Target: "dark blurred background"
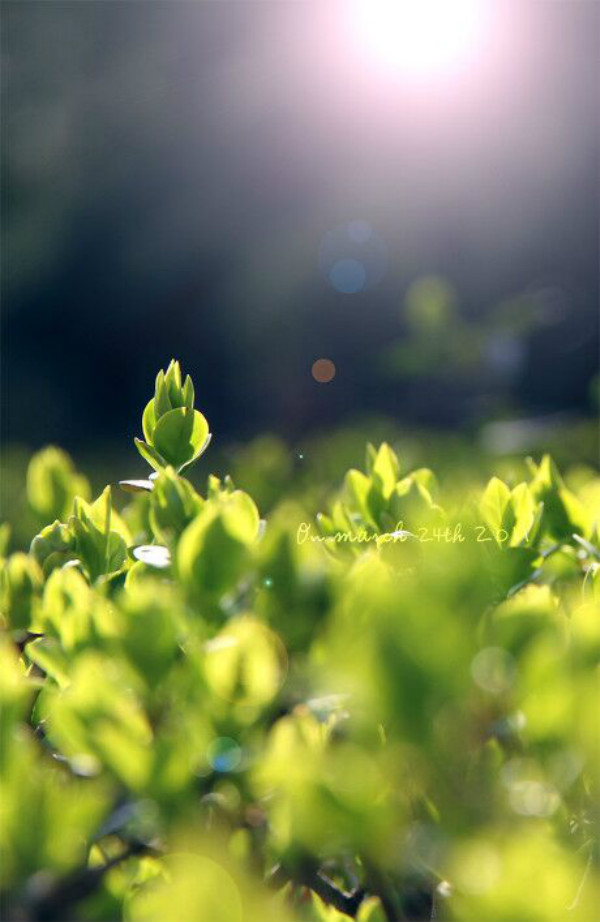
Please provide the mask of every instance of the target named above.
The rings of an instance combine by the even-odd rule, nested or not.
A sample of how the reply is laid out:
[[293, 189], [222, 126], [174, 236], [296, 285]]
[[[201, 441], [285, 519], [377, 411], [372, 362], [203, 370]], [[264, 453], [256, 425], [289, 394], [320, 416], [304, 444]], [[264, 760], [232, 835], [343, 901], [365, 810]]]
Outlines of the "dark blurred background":
[[[514, 438], [514, 420], [537, 425], [593, 416], [598, 349], [600, 6], [596, 1], [490, 3], [476, 46], [460, 65], [416, 76], [382, 61], [364, 38], [351, 0], [339, 2], [34, 2], [3, 3], [3, 355], [3, 439], [33, 448], [52, 440], [75, 452], [95, 444], [130, 444], [158, 369], [175, 355], [196, 380], [198, 402], [218, 439], [245, 439], [269, 430], [296, 444], [313, 431], [379, 413], [401, 426], [476, 431], [494, 422], [493, 439]], [[311, 377], [311, 365], [321, 357], [335, 362], [336, 378], [324, 385]], [[390, 31], [381, 4], [382, 34]]]

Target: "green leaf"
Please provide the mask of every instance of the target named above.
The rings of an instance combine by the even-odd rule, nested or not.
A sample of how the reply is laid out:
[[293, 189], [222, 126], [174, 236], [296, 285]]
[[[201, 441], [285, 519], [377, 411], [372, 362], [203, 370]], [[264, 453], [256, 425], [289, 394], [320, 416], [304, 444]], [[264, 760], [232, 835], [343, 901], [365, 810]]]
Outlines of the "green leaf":
[[207, 501], [199, 514], [183, 533], [179, 542], [177, 557], [178, 570], [185, 584], [194, 592], [216, 596], [234, 586], [241, 573], [248, 549], [257, 538], [259, 529], [259, 514], [251, 498], [239, 490], [231, 494]]
[[510, 546], [518, 546], [530, 538], [535, 519], [536, 507], [534, 500], [528, 485], [523, 482], [513, 489], [511, 496], [511, 502], [514, 513], [515, 521], [510, 540]]
[[480, 509], [484, 520], [494, 534], [497, 534], [501, 529], [506, 509], [510, 499], [510, 491], [506, 484], [497, 477], [492, 477], [487, 486], [480, 502]]
[[[75, 536], [75, 552], [82, 561], [92, 581], [102, 576], [120, 569], [126, 558], [126, 540], [128, 533], [124, 525], [119, 522], [115, 529], [111, 528], [112, 509], [111, 490], [108, 486], [92, 505], [77, 497], [74, 504], [74, 513], [69, 519], [69, 526]], [[119, 520], [115, 515], [115, 524]]]
[[155, 427], [153, 440], [154, 446], [167, 463], [177, 469], [189, 462], [196, 457], [204, 445], [208, 434], [208, 423], [202, 414], [198, 411], [191, 411], [185, 408], [179, 408], [170, 411], [160, 418]]
[[68, 757], [93, 756], [110, 772], [123, 783], [134, 790], [143, 790], [147, 781], [152, 759], [152, 731], [135, 689], [136, 681], [135, 673], [122, 658], [117, 660], [93, 651], [82, 653], [77, 659], [71, 671], [71, 681], [66, 688], [49, 696], [45, 709], [49, 737]]
[[149, 401], [144, 410], [142, 420], [142, 425], [145, 439], [148, 443], [152, 443], [153, 434], [156, 423], [156, 417], [154, 407], [154, 399]]
[[26, 629], [34, 625], [43, 581], [42, 571], [35, 559], [21, 552], [16, 552], [7, 559], [0, 572], [0, 609], [8, 618], [11, 627], [15, 629]]
[[185, 381], [183, 392], [184, 406], [191, 410], [194, 408], [195, 396], [195, 392], [193, 383], [191, 377], [187, 374]]
[[45, 527], [33, 540], [30, 547], [30, 553], [42, 567], [45, 577], [56, 567], [64, 566], [67, 562], [76, 558], [76, 547], [75, 536], [72, 530], [68, 525], [57, 521]]
[[373, 469], [377, 456], [377, 450], [373, 444], [369, 442], [366, 447], [366, 457], [365, 464], [367, 473], [369, 477], [371, 476]]
[[539, 489], [560, 489], [564, 487], [564, 483], [557, 467], [550, 455], [545, 454], [537, 467], [532, 461], [530, 467], [534, 476], [531, 486], [535, 491]]
[[161, 371], [157, 377], [154, 404], [154, 412], [156, 421], [166, 413], [173, 409], [172, 405], [169, 398], [168, 388], [164, 373]]
[[260, 520], [258, 509], [250, 496], [242, 491], [238, 490], [225, 496], [221, 502], [221, 510], [224, 523], [228, 533], [249, 547], [258, 537]]
[[177, 640], [179, 625], [172, 611], [181, 603], [171, 586], [147, 580], [138, 584], [119, 596], [119, 641], [131, 663], [151, 686], [160, 681], [174, 664], [178, 649]]
[[387, 443], [382, 443], [377, 453], [372, 469], [371, 477], [377, 483], [382, 494], [387, 500], [393, 491], [399, 476], [399, 463], [396, 455]]
[[0, 526], [0, 559], [4, 558], [9, 547], [11, 534], [11, 527], [9, 522], [3, 522]]
[[356, 918], [357, 922], [386, 922], [386, 915], [384, 911], [379, 898], [371, 896], [363, 900], [361, 904]]
[[181, 383], [181, 371], [179, 363], [176, 360], [172, 359], [167, 370], [165, 377], [165, 384], [167, 389], [169, 401], [173, 409], [183, 406], [182, 398], [183, 398]]
[[184, 464], [180, 466], [179, 473], [181, 473], [190, 466], [202, 456], [205, 452], [209, 446], [212, 440], [212, 433], [209, 432], [198, 450], [194, 454], [190, 460]]
[[61, 687], [67, 686], [69, 682], [69, 660], [56, 637], [42, 637], [28, 644], [26, 650], [28, 660], [35, 664], [55, 681]]
[[227, 626], [211, 641], [206, 645], [207, 653], [205, 664], [206, 677], [210, 687], [215, 694], [228, 701], [246, 705], [263, 706], [274, 697], [283, 679], [287, 663], [285, 650], [279, 638], [267, 627], [252, 617], [243, 616], [237, 619]]
[[368, 505], [368, 498], [371, 487], [371, 482], [369, 478], [361, 472], [352, 468], [346, 474], [344, 482], [350, 503], [354, 510], [359, 513], [365, 522], [375, 524]]
[[490, 549], [488, 560], [488, 567], [500, 598], [506, 597], [509, 593], [513, 593], [532, 579], [536, 572], [534, 568], [537, 564], [538, 554], [536, 550], [526, 547], [502, 547], [489, 545]]
[[158, 539], [166, 542], [179, 535], [202, 509], [203, 501], [188, 481], [177, 475], [171, 466], [163, 470], [155, 481], [150, 503], [150, 519], [153, 531]]
[[54, 570], [44, 588], [42, 608], [40, 616], [40, 629], [47, 635], [55, 637], [60, 643], [62, 650], [71, 655], [75, 652], [89, 646], [103, 642], [114, 633], [113, 610], [94, 593], [79, 570], [72, 567]]
[[223, 495], [231, 494], [235, 490], [235, 486], [231, 477], [228, 475], [222, 480], [214, 474], [210, 474], [207, 481], [207, 498], [218, 498]]
[[158, 471], [167, 466], [168, 463], [155, 448], [139, 439], [135, 438], [134, 442], [140, 454], [150, 465], [154, 470]]
[[569, 541], [574, 531], [589, 537], [592, 529], [592, 521], [581, 501], [567, 488], [556, 466], [549, 455], [545, 455], [537, 468], [531, 461], [530, 465], [533, 475], [530, 488], [535, 499], [543, 503], [541, 530], [554, 540]]
[[438, 496], [439, 488], [437, 479], [433, 471], [427, 468], [420, 468], [411, 472], [410, 477], [418, 484], [425, 488], [428, 494], [432, 499]]
[[36, 453], [30, 461], [27, 472], [27, 496], [29, 504], [36, 513], [47, 521], [53, 519], [64, 519], [69, 513], [75, 496], [79, 495], [87, 498], [90, 494], [90, 488], [86, 478], [77, 473], [70, 457], [58, 447], [50, 446]]
[[202, 414], [194, 409], [195, 393], [193, 383], [188, 374], [183, 385], [180, 365], [174, 358], [169, 364], [166, 372], [160, 371], [156, 379], [154, 398], [147, 404], [143, 414], [142, 426], [146, 442], [136, 439], [135, 444], [142, 457], [158, 472], [169, 464], [179, 472], [198, 459], [208, 446], [210, 439], [208, 424]]

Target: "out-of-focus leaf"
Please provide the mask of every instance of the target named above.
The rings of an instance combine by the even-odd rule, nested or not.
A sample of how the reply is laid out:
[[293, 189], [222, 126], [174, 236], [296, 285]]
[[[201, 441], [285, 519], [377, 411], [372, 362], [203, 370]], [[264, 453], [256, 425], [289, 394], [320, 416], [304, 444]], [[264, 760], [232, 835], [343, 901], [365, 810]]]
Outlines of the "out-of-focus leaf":
[[203, 506], [203, 501], [188, 481], [177, 475], [173, 469], [169, 467], [164, 470], [154, 482], [154, 489], [151, 501], [150, 519], [154, 532], [159, 540], [168, 541], [178, 536], [199, 513]]
[[152, 761], [152, 732], [135, 690], [132, 676], [122, 664], [96, 653], [89, 652], [78, 657], [71, 672], [71, 681], [68, 686], [47, 696], [44, 706], [44, 713], [50, 738], [70, 757], [93, 757], [132, 790], [142, 790], [147, 782]]
[[76, 542], [74, 533], [68, 525], [56, 521], [51, 525], [46, 526], [33, 540], [30, 547], [30, 553], [42, 567], [43, 571], [46, 576], [56, 567], [61, 567], [70, 561], [76, 559]]
[[177, 566], [183, 580], [191, 590], [215, 596], [234, 586], [241, 572], [241, 568], [251, 546], [257, 539], [259, 528], [259, 514], [251, 498], [240, 490], [216, 499], [208, 500], [200, 513], [185, 530], [180, 539], [177, 555]]
[[91, 492], [87, 479], [77, 472], [70, 457], [60, 449], [50, 445], [34, 455], [29, 464], [27, 472], [27, 498], [32, 509], [45, 520], [57, 519], [62, 520], [69, 514], [75, 495], [88, 499]]
[[506, 508], [510, 499], [510, 490], [502, 481], [494, 476], [490, 481], [483, 495], [480, 505], [481, 511], [485, 521], [494, 532], [498, 532], [502, 527]]
[[35, 559], [21, 552], [16, 552], [3, 563], [0, 573], [0, 610], [6, 617], [10, 626], [14, 629], [25, 629], [35, 624], [39, 603], [43, 579], [42, 571]]
[[399, 465], [397, 457], [391, 448], [387, 443], [383, 443], [380, 447], [372, 466], [371, 477], [378, 486], [386, 500], [389, 497], [398, 479], [399, 473]]
[[239, 705], [263, 706], [272, 700], [284, 680], [287, 666], [286, 652], [280, 640], [273, 632], [251, 617], [242, 617], [235, 619], [207, 644], [205, 667], [207, 679], [212, 690], [221, 698]]

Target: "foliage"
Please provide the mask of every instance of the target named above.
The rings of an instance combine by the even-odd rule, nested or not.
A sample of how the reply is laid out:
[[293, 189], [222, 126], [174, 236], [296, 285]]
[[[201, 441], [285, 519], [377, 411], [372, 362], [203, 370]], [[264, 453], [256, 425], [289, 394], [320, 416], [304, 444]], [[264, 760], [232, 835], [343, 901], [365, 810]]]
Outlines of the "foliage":
[[180, 366], [173, 360], [165, 373], [161, 370], [157, 376], [154, 398], [148, 403], [144, 411], [142, 422], [146, 442], [135, 438], [135, 443], [140, 453], [154, 469], [159, 470], [169, 465], [175, 466], [179, 472], [198, 459], [207, 446], [210, 440], [208, 425], [203, 415], [194, 408], [194, 388], [189, 374], [182, 385]]
[[0, 585], [2, 741], [0, 756], [2, 891], [5, 918], [145, 922], [318, 922], [443, 919], [465, 922], [593, 922], [599, 900], [596, 816], [600, 755], [596, 716], [600, 646], [600, 478], [563, 479], [549, 457], [469, 489], [441, 488], [430, 469], [406, 470], [390, 445], [368, 446], [364, 472], [352, 468], [317, 519], [308, 516], [301, 499], [283, 499], [262, 520], [251, 495], [212, 475], [203, 496], [181, 474], [208, 446], [208, 423], [194, 407], [194, 386], [174, 362], [156, 378], [155, 394], [143, 413], [144, 440], [135, 443], [154, 471], [146, 479], [121, 481], [125, 507], [117, 513], [110, 485], [91, 503], [86, 482], [63, 453], [50, 448], [33, 457], [27, 477], [29, 504], [52, 520], [33, 538], [29, 553], [15, 552], [4, 559]]

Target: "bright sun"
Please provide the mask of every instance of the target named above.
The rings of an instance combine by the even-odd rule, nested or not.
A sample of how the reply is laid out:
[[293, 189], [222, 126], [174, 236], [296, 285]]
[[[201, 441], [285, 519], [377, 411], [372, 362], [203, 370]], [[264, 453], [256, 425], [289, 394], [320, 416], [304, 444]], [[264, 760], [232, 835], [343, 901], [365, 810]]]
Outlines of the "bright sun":
[[444, 71], [462, 64], [475, 49], [481, 30], [486, 0], [356, 0], [357, 26], [361, 40], [382, 63], [413, 75], [426, 75], [434, 71]]

